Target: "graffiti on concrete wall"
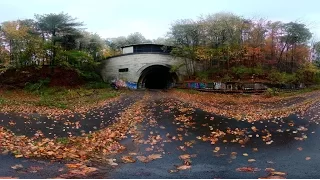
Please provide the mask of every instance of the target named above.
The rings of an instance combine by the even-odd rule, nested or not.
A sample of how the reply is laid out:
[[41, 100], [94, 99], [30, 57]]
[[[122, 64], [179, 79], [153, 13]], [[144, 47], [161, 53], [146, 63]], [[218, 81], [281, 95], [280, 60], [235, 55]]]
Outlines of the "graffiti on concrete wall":
[[207, 84], [205, 83], [199, 83], [199, 88], [201, 89], [205, 89], [207, 86]]
[[120, 88], [126, 88], [133, 89], [137, 89], [137, 83], [133, 82], [126, 81], [121, 79], [116, 79], [112, 81], [115, 82], [116, 86]]
[[119, 80], [115, 80], [116, 86], [119, 87], [127, 87], [126, 84], [126, 82], [121, 79], [117, 79]]
[[187, 82], [186, 85], [187, 88], [196, 89], [226, 89], [226, 87], [225, 83], [217, 82], [206, 83], [202, 82]]
[[127, 80], [126, 84], [127, 88], [132, 89], [137, 89], [137, 83], [133, 82], [128, 82]]
[[199, 88], [199, 84], [196, 82], [188, 82], [187, 85], [188, 88], [197, 89]]
[[189, 88], [196, 89], [204, 89], [208, 86], [206, 85], [208, 84], [204, 83], [199, 82], [201, 83], [197, 82], [189, 82], [185, 85]]

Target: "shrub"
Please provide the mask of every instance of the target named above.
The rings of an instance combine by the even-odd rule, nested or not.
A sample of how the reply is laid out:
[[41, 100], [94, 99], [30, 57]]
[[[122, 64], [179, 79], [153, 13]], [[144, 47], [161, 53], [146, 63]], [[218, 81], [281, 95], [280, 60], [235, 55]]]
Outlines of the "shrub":
[[227, 74], [225, 75], [224, 76], [221, 80], [223, 81], [221, 82], [228, 82], [232, 80], [232, 77]]
[[108, 83], [104, 82], [100, 82], [102, 81], [98, 82], [90, 82], [86, 84], [86, 88], [93, 89], [97, 89], [110, 88], [110, 85]]
[[39, 92], [41, 89], [46, 88], [47, 88], [50, 82], [50, 79], [46, 78], [48, 79], [44, 79], [37, 81], [39, 82], [33, 83], [27, 83], [25, 86], [25, 90], [32, 92]]
[[196, 75], [197, 79], [201, 81], [207, 81], [209, 76], [209, 72], [207, 71], [200, 71], [202, 72], [197, 72]]
[[266, 96], [269, 97], [275, 96], [279, 95], [279, 91], [275, 88], [267, 88], [267, 89], [265, 93]]
[[271, 71], [268, 76], [269, 80], [270, 80], [274, 83], [282, 84], [286, 84], [297, 83], [298, 81], [297, 74], [295, 73], [290, 74], [285, 72], [280, 72], [274, 69], [272, 70]]
[[4, 104], [5, 103], [5, 99], [0, 97], [0, 104]]
[[232, 67], [231, 72], [232, 70], [232, 73], [236, 75], [238, 78], [242, 78], [243, 77], [247, 74], [251, 74], [251, 70], [248, 68], [244, 66], [240, 66], [236, 67]]

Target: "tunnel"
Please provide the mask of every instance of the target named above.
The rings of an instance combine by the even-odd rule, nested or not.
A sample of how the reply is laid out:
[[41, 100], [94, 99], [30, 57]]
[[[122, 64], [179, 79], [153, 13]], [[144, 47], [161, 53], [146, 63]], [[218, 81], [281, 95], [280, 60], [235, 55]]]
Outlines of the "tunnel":
[[177, 81], [177, 77], [176, 73], [171, 73], [170, 71], [170, 67], [162, 65], [154, 65], [148, 67], [142, 71], [139, 80], [140, 88], [155, 89], [164, 89], [172, 87], [173, 83], [174, 83]]

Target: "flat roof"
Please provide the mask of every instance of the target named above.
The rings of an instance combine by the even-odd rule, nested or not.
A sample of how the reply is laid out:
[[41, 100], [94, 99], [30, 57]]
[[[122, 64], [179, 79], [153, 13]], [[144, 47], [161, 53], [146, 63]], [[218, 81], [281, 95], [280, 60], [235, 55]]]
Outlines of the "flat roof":
[[147, 43], [142, 43], [140, 44], [133, 44], [127, 45], [120, 47], [123, 48], [133, 46], [139, 46], [148, 45], [163, 46], [174, 47], [172, 46], [161, 44]]

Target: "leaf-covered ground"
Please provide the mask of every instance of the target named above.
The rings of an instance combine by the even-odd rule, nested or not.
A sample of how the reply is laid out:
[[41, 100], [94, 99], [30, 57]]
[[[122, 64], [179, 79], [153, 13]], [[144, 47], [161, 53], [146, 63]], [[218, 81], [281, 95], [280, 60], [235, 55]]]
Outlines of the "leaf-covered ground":
[[[316, 160], [320, 158], [318, 152], [320, 148], [316, 143], [320, 136], [318, 121], [320, 102], [318, 102], [319, 92], [314, 92], [292, 97], [283, 97], [265, 98], [256, 95], [248, 96], [223, 95], [203, 93], [191, 94], [184, 92], [173, 91], [169, 92], [136, 92], [100, 107], [92, 109], [85, 113], [78, 113], [60, 116], [29, 114], [22, 116], [12, 113], [0, 113], [0, 144], [3, 154], [11, 154], [17, 158], [50, 160], [66, 164], [55, 174], [40, 176], [45, 177], [58, 176], [62, 178], [82, 177], [105, 178], [257, 178], [261, 177], [272, 178], [315, 178], [320, 176], [316, 167], [320, 164]], [[26, 169], [31, 168], [18, 163], [11, 167], [11, 171], [19, 171], [29, 174]], [[232, 119], [240, 113], [244, 113], [246, 118]], [[33, 168], [36, 172], [46, 171], [41, 169]], [[9, 176], [4, 172], [0, 172], [0, 176]], [[17, 177], [26, 177], [21, 174]], [[272, 115], [267, 114], [274, 111]]]

